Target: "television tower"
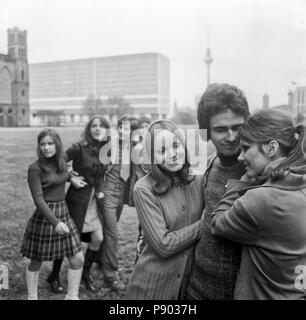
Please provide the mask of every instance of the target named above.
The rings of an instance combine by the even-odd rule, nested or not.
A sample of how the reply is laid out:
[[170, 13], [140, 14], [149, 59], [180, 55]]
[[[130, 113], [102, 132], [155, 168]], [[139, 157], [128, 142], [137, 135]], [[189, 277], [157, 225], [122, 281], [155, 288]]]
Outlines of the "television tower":
[[211, 53], [209, 48], [207, 48], [206, 53], [206, 55], [204, 61], [207, 66], [207, 86], [209, 86], [210, 82], [210, 66], [213, 61]]
[[211, 53], [209, 46], [209, 20], [207, 23], [207, 44], [206, 57], [205, 55], [204, 61], [207, 66], [207, 86], [209, 86], [210, 82], [210, 66], [213, 61]]

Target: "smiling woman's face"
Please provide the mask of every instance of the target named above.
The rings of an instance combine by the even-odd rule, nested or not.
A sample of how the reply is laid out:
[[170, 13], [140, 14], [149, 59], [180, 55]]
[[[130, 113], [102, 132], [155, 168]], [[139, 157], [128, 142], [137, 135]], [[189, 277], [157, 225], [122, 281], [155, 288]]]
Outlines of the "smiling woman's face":
[[186, 155], [184, 146], [177, 136], [165, 129], [162, 130], [156, 135], [154, 143], [154, 162], [170, 172], [176, 172], [182, 169], [185, 162]]

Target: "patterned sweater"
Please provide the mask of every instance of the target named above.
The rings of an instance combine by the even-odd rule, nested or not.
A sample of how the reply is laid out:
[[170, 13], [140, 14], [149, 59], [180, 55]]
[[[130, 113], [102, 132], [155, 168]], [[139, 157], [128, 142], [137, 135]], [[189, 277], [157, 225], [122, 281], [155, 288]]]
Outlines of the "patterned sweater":
[[239, 179], [244, 173], [244, 166], [237, 160], [232, 163], [227, 163], [225, 158], [222, 164], [217, 156], [206, 172], [206, 181], [204, 187], [205, 212], [201, 238], [196, 245], [194, 260], [187, 288], [187, 293], [190, 298], [195, 299], [203, 300], [207, 299], [212, 300], [222, 300], [233, 299], [233, 294], [236, 280], [240, 265], [241, 247], [237, 244], [225, 239], [212, 235], [210, 229], [212, 216], [212, 212], [216, 207], [225, 192], [228, 179]]

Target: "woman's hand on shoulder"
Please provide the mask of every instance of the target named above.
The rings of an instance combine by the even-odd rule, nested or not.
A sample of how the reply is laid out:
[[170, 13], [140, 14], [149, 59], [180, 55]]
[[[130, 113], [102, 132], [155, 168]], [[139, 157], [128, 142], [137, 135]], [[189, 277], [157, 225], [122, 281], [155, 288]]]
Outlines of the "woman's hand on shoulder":
[[245, 182], [247, 182], [251, 184], [255, 185], [256, 183], [257, 182], [255, 177], [251, 177], [246, 173], [241, 177], [240, 181]]

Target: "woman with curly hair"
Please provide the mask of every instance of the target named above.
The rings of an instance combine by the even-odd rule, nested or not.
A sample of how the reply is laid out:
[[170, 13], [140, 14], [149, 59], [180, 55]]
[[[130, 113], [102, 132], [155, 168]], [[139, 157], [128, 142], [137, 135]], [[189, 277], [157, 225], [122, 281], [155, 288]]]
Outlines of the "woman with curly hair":
[[[66, 150], [66, 161], [72, 161], [72, 166], [73, 172], [78, 175], [70, 178], [71, 184], [67, 192], [66, 199], [70, 214], [75, 223], [82, 240], [85, 239], [89, 244], [86, 252], [82, 280], [88, 290], [93, 291], [97, 289], [91, 276], [90, 270], [103, 239], [102, 224], [102, 214], [101, 197], [103, 196], [100, 191], [103, 179], [104, 171], [104, 167], [99, 158], [100, 149], [107, 143], [109, 124], [105, 118], [97, 115], [92, 117], [86, 126], [81, 136], [81, 140], [70, 147]], [[60, 293], [64, 290], [61, 285], [59, 276], [62, 260], [55, 260], [52, 272], [48, 278], [52, 291], [56, 293]]]

